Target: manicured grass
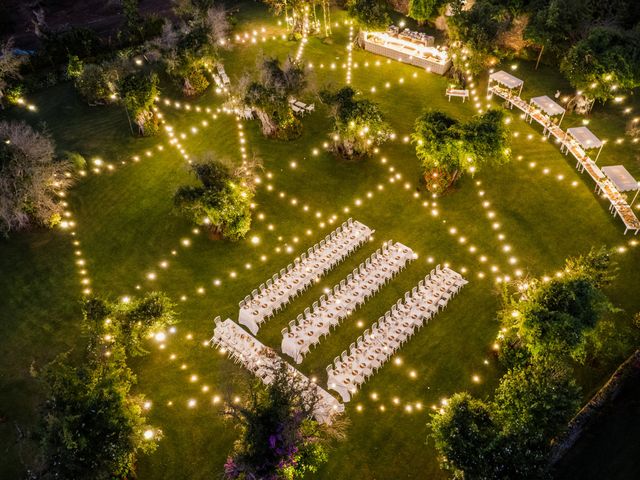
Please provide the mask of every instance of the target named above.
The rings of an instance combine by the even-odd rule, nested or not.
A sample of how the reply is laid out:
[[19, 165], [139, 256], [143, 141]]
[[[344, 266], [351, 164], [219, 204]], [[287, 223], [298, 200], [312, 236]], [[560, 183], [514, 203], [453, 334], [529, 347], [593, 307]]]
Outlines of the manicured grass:
[[[606, 205], [593, 196], [591, 180], [575, 171], [573, 162], [560, 154], [556, 146], [540, 141], [540, 128], [526, 124], [514, 114], [514, 162], [462, 180], [455, 192], [434, 200], [420, 188], [420, 170], [412, 148], [402, 140], [423, 108], [441, 108], [462, 119], [475, 113], [473, 103], [446, 102], [446, 79], [360, 51], [353, 51], [353, 86], [380, 103], [398, 136], [371, 159], [358, 163], [340, 162], [322, 150], [330, 128], [327, 113], [312, 92], [301, 99], [316, 103], [316, 111], [304, 119], [303, 137], [288, 143], [262, 139], [256, 122], [242, 122], [248, 149], [265, 161], [252, 231], [247, 239], [236, 243], [210, 240], [173, 212], [171, 196], [178, 186], [191, 180], [186, 164], [164, 135], [154, 139], [132, 139], [121, 107], [90, 108], [82, 105], [70, 85], [61, 85], [30, 98], [40, 108], [37, 114], [14, 113], [33, 124], [45, 120], [60, 147], [99, 157], [116, 167], [84, 178], [69, 196], [80, 247], [72, 247], [69, 233], [39, 230], [0, 241], [0, 321], [2, 326], [0, 372], [0, 442], [7, 454], [0, 468], [1, 478], [19, 477], [21, 450], [15, 442], [16, 424], [31, 429], [40, 393], [29, 373], [31, 362], [40, 365], [65, 349], [84, 344], [79, 331], [79, 279], [76, 258], [86, 259], [92, 290], [103, 295], [118, 296], [159, 289], [179, 301], [180, 325], [163, 350], [150, 343], [151, 354], [134, 362], [140, 389], [154, 402], [149, 417], [165, 434], [156, 454], [140, 459], [139, 478], [209, 478], [219, 474], [236, 433], [221, 419], [220, 406], [211, 404], [213, 395], [243, 395], [243, 370], [202, 343], [211, 337], [214, 316], [237, 318], [237, 301], [350, 216], [377, 230], [373, 240], [259, 330], [258, 339], [279, 349], [281, 328], [329, 287], [337, 283], [387, 239], [403, 242], [419, 254], [419, 258], [308, 355], [299, 369], [325, 383], [324, 367], [437, 263], [448, 262], [471, 280], [451, 304], [400, 351], [401, 364], [389, 363], [367, 383], [346, 408], [351, 424], [346, 441], [338, 446], [317, 478], [442, 478], [426, 426], [430, 408], [455, 391], [466, 390], [481, 396], [491, 394], [499, 372], [490, 350], [498, 328], [495, 321], [497, 276], [514, 275], [517, 268], [531, 275], [555, 274], [565, 257], [585, 252], [592, 246], [629, 247], [619, 258], [620, 275], [609, 292], [614, 303], [625, 310], [616, 317], [622, 327], [640, 307], [636, 281], [640, 255], [622, 234], [622, 224], [607, 214]], [[164, 97], [181, 102], [181, 107], [159, 105], [169, 124], [188, 137], [181, 142], [192, 157], [208, 150], [238, 162], [240, 155], [236, 120], [223, 113], [211, 115], [225, 100], [211, 92], [190, 104], [189, 111], [170, 85], [164, 85]], [[313, 87], [344, 84], [348, 28], [336, 27], [330, 44], [311, 37], [302, 59], [313, 64]], [[263, 43], [240, 45], [225, 55], [225, 67], [233, 81], [253, 67], [261, 51], [283, 59], [298, 49], [296, 42], [269, 39]], [[529, 64], [520, 64], [517, 74], [526, 80], [523, 97], [569, 90], [556, 71], [544, 67], [536, 73]], [[589, 125], [597, 135], [612, 140], [623, 136], [625, 118], [619, 105], [597, 106]], [[241, 3], [239, 32], [267, 29], [267, 35], [282, 32], [265, 9], [251, 2]], [[639, 177], [638, 150], [627, 141], [619, 145], [610, 140], [602, 154], [600, 164], [622, 163]], [[600, 370], [580, 370], [585, 396], [601, 383], [614, 365], [603, 365]], [[570, 114], [563, 125], [577, 125], [581, 119]], [[186, 408], [189, 398], [198, 399], [197, 408]], [[254, 235], [261, 239], [257, 247], [248, 240]], [[470, 380], [475, 373], [482, 379], [478, 385]], [[145, 276], [153, 271], [158, 277], [152, 282]], [[140, 163], [130, 162], [133, 155], [141, 155]], [[166, 271], [159, 262], [170, 262]], [[337, 11], [335, 21], [345, 18]]]

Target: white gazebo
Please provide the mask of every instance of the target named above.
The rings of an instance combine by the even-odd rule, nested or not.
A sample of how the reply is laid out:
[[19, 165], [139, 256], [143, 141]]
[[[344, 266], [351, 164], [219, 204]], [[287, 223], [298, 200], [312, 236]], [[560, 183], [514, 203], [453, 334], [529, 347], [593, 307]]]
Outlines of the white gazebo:
[[593, 163], [597, 162], [604, 145], [604, 142], [597, 137], [586, 127], [582, 126], [582, 127], [567, 128], [563, 142], [568, 154], [569, 149], [567, 145], [567, 141], [573, 139], [585, 151], [598, 148], [598, 153]]
[[[540, 110], [550, 117], [561, 115], [561, 117], [557, 125], [559, 127], [563, 121], [566, 111], [563, 107], [547, 96], [540, 96], [538, 97], [534, 97], [530, 99], [530, 104], [534, 107]], [[545, 134], [548, 127], [545, 124]], [[531, 113], [528, 117], [532, 118]]]
[[490, 89], [492, 82], [497, 83], [509, 90], [513, 90], [519, 88], [517, 96], [520, 96], [523, 88], [524, 81], [502, 70], [497, 72], [491, 73], [489, 76], [488, 89]]

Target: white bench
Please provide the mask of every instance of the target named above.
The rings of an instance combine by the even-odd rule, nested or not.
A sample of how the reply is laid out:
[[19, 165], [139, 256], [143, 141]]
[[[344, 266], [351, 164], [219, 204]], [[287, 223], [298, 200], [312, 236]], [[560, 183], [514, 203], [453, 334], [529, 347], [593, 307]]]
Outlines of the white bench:
[[448, 88], [446, 91], [446, 96], [448, 96], [448, 99], [450, 103], [451, 97], [461, 97], [463, 100], [463, 104], [465, 100], [465, 99], [470, 97], [469, 96], [469, 90], [465, 89], [458, 89]]

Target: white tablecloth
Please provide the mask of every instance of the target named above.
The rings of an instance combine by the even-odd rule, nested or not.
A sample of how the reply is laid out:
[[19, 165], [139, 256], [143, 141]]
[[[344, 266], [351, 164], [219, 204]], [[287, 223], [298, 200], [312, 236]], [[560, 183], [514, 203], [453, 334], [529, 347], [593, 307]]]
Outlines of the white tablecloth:
[[[215, 328], [212, 340], [219, 348], [224, 348], [228, 354], [238, 359], [243, 366], [262, 379], [265, 384], [269, 384], [273, 381], [272, 374], [282, 360], [273, 349], [268, 348], [241, 328], [233, 320], [228, 319], [223, 322], [218, 323]], [[315, 418], [322, 423], [330, 423], [334, 414], [344, 412], [344, 405], [338, 402], [333, 396], [313, 382], [296, 369], [290, 365], [286, 364], [288, 372], [293, 376], [298, 377], [306, 387], [308, 395], [317, 395], [318, 399], [314, 413]]]
[[301, 363], [310, 346], [320, 341], [321, 336], [326, 335], [330, 332], [330, 328], [337, 325], [376, 292], [389, 280], [395, 276], [406, 264], [414, 258], [414, 252], [409, 248], [399, 243], [389, 245], [387, 249], [373, 255], [369, 259], [370, 265], [362, 264], [358, 273], [335, 293], [331, 295], [300, 322], [284, 335], [281, 345], [282, 352], [292, 357], [297, 363]]
[[240, 324], [247, 326], [254, 335], [258, 332], [261, 323], [271, 316], [294, 296], [307, 288], [314, 282], [368, 240], [372, 233], [371, 229], [362, 223], [355, 221], [348, 227], [337, 234], [322, 246], [316, 245], [313, 253], [303, 260], [295, 263], [293, 269], [278, 278], [271, 286], [266, 288], [240, 309], [238, 320]]
[[426, 277], [419, 287], [415, 288], [406, 301], [397, 303], [382, 317], [378, 320], [377, 325], [364, 335], [362, 340], [355, 348], [350, 350], [346, 358], [341, 358], [333, 368], [328, 370], [328, 387], [339, 393], [345, 402], [349, 401], [353, 392], [376, 370], [385, 363], [401, 344], [413, 334], [415, 329], [436, 314], [439, 308], [444, 308], [451, 297], [467, 282], [456, 271], [446, 268]]

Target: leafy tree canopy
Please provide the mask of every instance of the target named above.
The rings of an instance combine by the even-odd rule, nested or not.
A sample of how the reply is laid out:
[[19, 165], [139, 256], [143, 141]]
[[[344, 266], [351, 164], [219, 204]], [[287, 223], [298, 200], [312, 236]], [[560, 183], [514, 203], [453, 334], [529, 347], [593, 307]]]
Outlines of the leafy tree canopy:
[[510, 370], [502, 378], [492, 401], [481, 401], [464, 392], [454, 394], [442, 408], [432, 416], [430, 424], [435, 445], [441, 457], [443, 467], [453, 472], [456, 478], [501, 480], [506, 478], [533, 479], [544, 478], [548, 466], [547, 459], [551, 438], [560, 432], [578, 408], [581, 396], [580, 391], [564, 366], [547, 361]]
[[505, 51], [499, 39], [511, 26], [514, 16], [513, 12], [503, 3], [493, 0], [476, 0], [470, 9], [466, 9], [466, 2], [456, 0], [452, 4], [452, 15], [448, 17], [447, 24], [449, 28], [449, 35], [454, 42], [459, 41], [464, 44], [464, 52], [454, 49], [454, 67], [460, 71], [465, 71], [469, 70], [476, 73], [490, 64], [493, 57], [501, 58], [505, 55]]
[[442, 192], [448, 188], [465, 172], [474, 173], [489, 164], [501, 164], [509, 161], [511, 157], [509, 133], [504, 120], [503, 110], [492, 109], [481, 115], [475, 117], [463, 124], [442, 111], [429, 110], [416, 120], [412, 141], [416, 149], [416, 154], [424, 169], [427, 188], [435, 192]]
[[307, 86], [306, 72], [304, 66], [290, 58], [282, 65], [276, 57], [265, 57], [258, 58], [258, 67], [259, 81], [253, 81], [241, 82], [240, 90], [237, 95], [243, 99], [243, 103], [253, 108], [261, 122], [262, 132], [265, 136], [286, 139], [296, 138], [301, 132], [301, 122], [294, 117], [289, 100], [293, 95], [298, 95], [304, 91]]
[[578, 2], [571, 0], [533, 0], [532, 4], [530, 20], [524, 32], [525, 37], [543, 46], [556, 55], [561, 56], [571, 45], [577, 41], [584, 32], [588, 21], [585, 15], [585, 2]]
[[581, 394], [573, 375], [573, 359], [584, 350], [585, 338], [605, 340], [609, 327], [596, 334], [602, 305], [609, 305], [598, 288], [610, 282], [613, 270], [608, 250], [593, 250], [585, 255], [568, 259], [563, 270], [552, 280], [523, 280], [513, 297], [505, 296], [505, 306], [499, 315], [502, 326], [500, 337], [504, 336], [501, 359], [509, 369], [501, 378], [492, 401], [477, 400], [466, 393], [455, 394], [443, 408], [432, 417], [431, 426], [443, 466], [451, 470], [457, 478], [474, 479], [539, 479], [548, 477], [548, 458], [552, 440], [561, 433], [580, 406]]
[[158, 86], [158, 76], [154, 73], [148, 75], [142, 72], [138, 72], [129, 75], [122, 80], [120, 87], [120, 92], [126, 107], [135, 114], [141, 111], [147, 111], [151, 109], [155, 100], [159, 93]]
[[96, 297], [86, 298], [83, 303], [83, 327], [89, 338], [88, 346], [78, 358], [68, 353], [61, 355], [43, 369], [39, 374], [48, 398], [41, 408], [39, 438], [41, 446], [41, 454], [32, 471], [38, 478], [49, 479], [108, 480], [133, 478], [137, 455], [153, 452], [163, 432], [148, 426], [143, 412], [144, 397], [131, 392], [136, 379], [126, 362], [128, 354], [143, 354], [142, 343], [152, 332], [161, 330], [174, 323], [173, 303], [162, 293], [153, 292], [139, 299], [117, 302], [112, 302]]
[[507, 355], [511, 355], [510, 348], [525, 349], [528, 355], [539, 358], [552, 356], [558, 358], [570, 356], [577, 360], [584, 360], [581, 356], [584, 351], [585, 335], [593, 330], [604, 314], [615, 310], [600, 288], [604, 279], [611, 278], [611, 270], [609, 254], [605, 249], [591, 251], [588, 255], [568, 260], [561, 274], [547, 281], [528, 280], [513, 297], [505, 296], [505, 305], [499, 316], [505, 331], [505, 344]]
[[130, 299], [125, 302], [113, 302], [97, 297], [92, 297], [85, 300], [83, 304], [84, 324], [92, 339], [97, 339], [101, 343], [105, 335], [112, 339], [105, 345], [106, 349], [123, 348], [126, 355], [137, 356], [147, 353], [144, 347], [144, 343], [155, 334], [162, 332], [172, 325], [176, 323], [175, 305], [163, 292], [150, 292], [143, 297]]
[[348, 14], [358, 22], [363, 28], [370, 29], [382, 29], [387, 27], [391, 22], [388, 6], [383, 0], [347, 0], [346, 6]]
[[312, 391], [297, 377], [292, 377], [283, 361], [273, 368], [271, 374], [274, 380], [268, 385], [257, 383], [252, 385], [251, 394], [246, 404], [229, 403], [226, 408], [226, 416], [235, 422], [240, 431], [240, 436], [225, 465], [225, 479], [239, 479], [258, 478], [266, 480], [296, 479], [303, 478], [305, 474], [317, 471], [318, 467], [327, 461], [330, 442], [342, 434], [340, 422], [336, 421], [330, 426], [318, 423], [313, 416], [318, 400], [317, 395]]
[[520, 435], [532, 432], [547, 439], [555, 437], [558, 433], [566, 427], [566, 423], [578, 409], [580, 405], [581, 393], [569, 369], [562, 364], [549, 359], [544, 359], [539, 362], [509, 370], [501, 379], [500, 383], [495, 393], [496, 416], [504, 432], [509, 435]]
[[630, 90], [640, 86], [640, 30], [626, 31], [611, 27], [599, 27], [591, 30], [587, 36], [571, 47], [562, 60], [561, 69], [574, 87], [585, 92], [589, 97], [605, 101], [618, 95], [621, 90]]
[[254, 195], [254, 190], [252, 180], [252, 173], [255, 166], [244, 166], [235, 170], [227, 163], [206, 156], [203, 162], [197, 162], [192, 165], [192, 170], [200, 182], [202, 186], [186, 186], [180, 187], [174, 196], [174, 203], [177, 209], [197, 224], [206, 226], [215, 232], [231, 240], [238, 240], [245, 237], [250, 228], [252, 203]]
[[158, 85], [159, 81], [155, 72], [148, 75], [142, 72], [136, 72], [125, 77], [120, 84], [120, 95], [129, 115], [131, 115], [138, 126], [141, 134], [148, 136], [156, 133], [158, 128], [157, 120], [152, 108], [155, 100], [159, 94]]
[[371, 154], [376, 147], [388, 139], [392, 133], [390, 125], [386, 121], [377, 103], [363, 98], [356, 98], [357, 92], [352, 88], [348, 86], [336, 91], [325, 90], [319, 93], [322, 101], [330, 107], [331, 115], [334, 120], [334, 127], [332, 135], [334, 152], [347, 159], [360, 158]]
[[174, 10], [180, 21], [177, 26], [166, 23], [160, 36], [155, 43], [158, 48], [162, 51], [167, 73], [178, 83], [186, 96], [193, 96], [202, 94], [210, 84], [207, 78], [207, 71], [219, 58], [220, 49], [230, 48], [227, 39], [230, 29], [228, 14], [223, 4], [217, 4], [212, 0], [175, 0]]
[[494, 420], [491, 405], [474, 398], [468, 392], [454, 394], [448, 401], [448, 405], [442, 409], [440, 413], [433, 415], [430, 425], [436, 448], [444, 459], [444, 464], [447, 469], [463, 473], [470, 478], [493, 478], [491, 471], [495, 466], [495, 452], [496, 446], [499, 442], [499, 430]]
[[423, 23], [437, 15], [438, 11], [446, 2], [443, 0], [410, 0], [409, 5], [408, 16], [419, 22]]
[[90, 355], [77, 367], [72, 366], [67, 355], [63, 355], [47, 366], [41, 375], [47, 391], [47, 400], [42, 409], [42, 424], [40, 440], [42, 449], [41, 478], [89, 479], [105, 480], [130, 478], [134, 470], [136, 458], [139, 454], [152, 452], [156, 447], [156, 442], [144, 434], [150, 430], [142, 413], [143, 397], [131, 395], [131, 386], [135, 379], [121, 358], [116, 357], [101, 359]]

